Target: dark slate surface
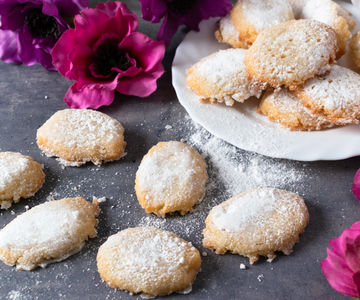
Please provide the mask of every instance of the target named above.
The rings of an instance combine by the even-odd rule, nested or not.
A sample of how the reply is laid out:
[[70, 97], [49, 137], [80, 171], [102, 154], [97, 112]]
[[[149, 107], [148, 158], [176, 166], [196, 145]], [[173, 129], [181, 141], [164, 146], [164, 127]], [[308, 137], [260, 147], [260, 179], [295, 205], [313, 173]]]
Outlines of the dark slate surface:
[[[163, 220], [146, 214], [137, 202], [134, 190], [135, 173], [143, 156], [157, 142], [187, 138], [197, 130], [178, 101], [171, 83], [171, 65], [176, 48], [186, 33], [182, 27], [174, 38], [171, 46], [167, 50], [164, 62], [166, 72], [158, 82], [158, 90], [146, 99], [117, 94], [113, 104], [99, 110], [121, 121], [126, 130], [125, 137], [128, 155], [124, 159], [97, 167], [91, 164], [76, 168], [62, 168], [54, 159], [43, 156], [36, 144], [36, 130], [56, 111], [67, 108], [62, 99], [71, 83], [56, 72], [49, 72], [40, 67], [0, 63], [0, 126], [1, 130], [0, 151], [17, 151], [30, 156], [45, 166], [46, 181], [41, 190], [28, 200], [22, 200], [8, 210], [0, 212], [0, 229], [17, 216], [26, 211], [26, 206], [32, 207], [46, 201], [50, 195], [57, 199], [79, 195], [91, 200], [93, 196], [107, 198], [106, 202], [101, 204], [102, 213], [99, 218], [98, 237], [88, 241], [82, 251], [62, 262], [50, 265], [44, 269], [38, 268], [31, 272], [21, 271], [0, 262], [0, 299], [137, 299], [138, 297], [109, 287], [101, 280], [96, 267], [96, 255], [99, 247], [108, 236], [126, 228], [142, 225], [151, 225], [172, 231], [192, 243], [203, 253], [201, 232], [204, 227], [204, 220], [211, 207], [227, 199], [222, 179], [217, 176], [211, 158], [207, 160], [210, 173], [210, 182], [216, 186], [195, 209], [193, 213], [182, 216], [176, 214]], [[310, 223], [290, 256], [279, 255], [271, 264], [262, 259], [250, 267], [247, 258], [229, 254], [221, 256], [207, 250], [207, 256], [202, 256], [202, 269], [193, 285], [193, 291], [187, 295], [172, 294], [163, 299], [349, 299], [331, 288], [321, 273], [320, 263], [326, 256], [326, 249], [329, 240], [338, 236], [346, 228], [359, 219], [359, 203], [351, 191], [354, 174], [360, 166], [360, 156], [338, 161], [299, 162], [268, 158], [267, 162], [275, 168], [279, 164], [286, 164], [288, 169], [301, 170], [306, 175], [299, 179], [299, 184], [289, 186], [289, 190], [295, 191], [304, 197], [310, 213]], [[158, 26], [140, 20], [139, 31], [155, 39]], [[138, 1], [123, 1], [140, 16], [140, 7]], [[237, 150], [234, 160], [249, 156], [255, 158], [259, 155]], [[247, 270], [239, 270], [240, 263], [248, 265]], [[171, 125], [172, 129], [165, 130], [165, 125]]]

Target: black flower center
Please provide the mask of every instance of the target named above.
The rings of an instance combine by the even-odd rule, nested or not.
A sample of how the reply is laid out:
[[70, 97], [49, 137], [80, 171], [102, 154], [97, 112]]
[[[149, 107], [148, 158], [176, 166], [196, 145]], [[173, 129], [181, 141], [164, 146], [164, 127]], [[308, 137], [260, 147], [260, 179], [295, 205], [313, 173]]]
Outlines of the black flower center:
[[176, 15], [185, 15], [190, 11], [196, 7], [198, 1], [196, 0], [174, 0], [170, 2], [167, 2], [167, 6], [170, 13]]
[[131, 65], [129, 58], [126, 51], [118, 49], [118, 43], [102, 43], [97, 49], [95, 57], [95, 63], [97, 67], [98, 72], [103, 76], [109, 76], [112, 72], [111, 68], [117, 68], [125, 72]]
[[55, 36], [55, 38], [59, 38], [61, 34], [61, 33], [58, 27], [58, 24], [55, 18], [51, 16], [43, 14], [41, 11], [37, 10], [38, 11], [33, 11], [26, 16], [25, 19], [25, 23], [28, 28], [33, 36], [41, 38], [47, 38], [51, 36]]

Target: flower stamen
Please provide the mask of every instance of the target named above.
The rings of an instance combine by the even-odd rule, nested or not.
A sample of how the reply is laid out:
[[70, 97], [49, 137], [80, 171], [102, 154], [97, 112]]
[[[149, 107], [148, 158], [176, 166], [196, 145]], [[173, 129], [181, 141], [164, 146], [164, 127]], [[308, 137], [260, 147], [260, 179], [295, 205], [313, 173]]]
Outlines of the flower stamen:
[[198, 1], [196, 0], [174, 0], [170, 2], [167, 2], [167, 5], [169, 12], [175, 15], [185, 15], [190, 11], [196, 7]]
[[126, 51], [118, 49], [118, 43], [103, 43], [96, 49], [95, 63], [97, 67], [99, 73], [103, 76], [109, 76], [112, 72], [112, 68], [116, 68], [122, 71], [126, 71], [131, 65], [131, 63]]
[[61, 34], [60, 29], [59, 31], [57, 20], [52, 16], [47, 15], [43, 14], [39, 9], [28, 14], [25, 18], [25, 24], [29, 29], [32, 35], [36, 37], [43, 38], [47, 38], [51, 36], [54, 36], [55, 38], [59, 38]]

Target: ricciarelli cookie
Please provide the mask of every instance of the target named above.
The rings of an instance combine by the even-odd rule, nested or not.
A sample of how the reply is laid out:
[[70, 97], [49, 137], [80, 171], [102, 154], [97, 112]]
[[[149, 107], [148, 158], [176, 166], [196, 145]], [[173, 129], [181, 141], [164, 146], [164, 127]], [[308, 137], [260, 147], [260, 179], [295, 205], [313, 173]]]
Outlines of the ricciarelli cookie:
[[293, 130], [319, 130], [323, 128], [328, 128], [334, 126], [334, 123], [322, 119], [307, 112], [303, 105], [301, 100], [291, 93], [284, 89], [276, 93], [269, 91], [265, 93], [259, 105], [258, 112], [268, 116], [269, 120], [277, 122], [281, 127]]
[[[291, 6], [287, 0], [238, 0], [234, 5], [230, 13], [231, 23], [227, 21], [224, 23], [220, 22], [219, 31], [217, 35], [222, 37], [222, 41], [231, 44], [227, 39], [228, 36], [227, 31], [232, 30], [227, 27], [233, 25], [237, 33], [237, 37], [242, 48], [248, 48], [253, 44], [260, 32], [279, 23], [295, 19], [294, 17]], [[229, 35], [232, 40], [234, 35]]]
[[166, 213], [170, 213], [178, 211], [182, 214], [192, 211], [192, 207], [200, 202], [203, 198], [205, 194], [205, 186], [208, 181], [208, 176], [206, 168], [206, 163], [199, 153], [192, 147], [183, 143], [175, 141], [161, 142], [151, 148], [143, 158], [136, 174], [136, 180], [135, 189], [138, 201], [147, 213], [153, 213], [164, 218]]
[[220, 19], [217, 23], [217, 29], [215, 32], [215, 36], [216, 38], [219, 42], [228, 44], [235, 48], [242, 48], [246, 49], [250, 47], [249, 46], [246, 42], [247, 41], [241, 41], [239, 38], [239, 33], [236, 29], [232, 21], [230, 12], [228, 14]]
[[187, 293], [191, 291], [191, 285], [200, 269], [201, 265], [201, 260], [199, 251], [187, 242], [171, 232], [158, 229], [151, 227], [138, 227], [136, 228], [129, 228], [109, 237], [107, 241], [100, 247], [97, 256], [97, 262], [98, 270], [102, 279], [110, 286], [119, 289], [128, 291], [135, 294], [140, 293], [146, 297], [154, 297], [160, 295], [167, 295], [174, 292], [180, 292]]
[[223, 254], [229, 251], [233, 253], [245, 256], [249, 258], [251, 264], [257, 261], [260, 256], [268, 257], [269, 261], [275, 258], [275, 251], [280, 251], [287, 255], [291, 254], [293, 246], [299, 241], [299, 234], [303, 233], [309, 221], [309, 216], [308, 211], [303, 199], [294, 193], [283, 190], [271, 188], [257, 188], [235, 196], [212, 209], [206, 219], [206, 227], [203, 232], [204, 237], [203, 244], [205, 248], [214, 249], [217, 254]]
[[17, 268], [23, 270], [31, 270], [39, 266], [44, 267], [48, 264], [61, 261], [78, 252], [82, 249], [87, 239], [95, 237], [97, 234], [96, 227], [98, 223], [96, 218], [100, 211], [99, 207], [80, 197], [68, 198], [44, 203], [34, 207], [26, 212], [18, 216], [0, 231], [0, 259], [6, 264], [11, 266], [16, 265]]
[[336, 35], [333, 29], [329, 26], [323, 23], [313, 20], [295, 20], [284, 22], [262, 31], [252, 46], [245, 54], [245, 63], [248, 75], [264, 89], [269, 86], [273, 87], [278, 90], [283, 86], [293, 89], [302, 84], [308, 79], [312, 78], [318, 74], [324, 74], [330, 70], [330, 66], [334, 63], [335, 59], [336, 45]]
[[57, 112], [46, 121], [37, 131], [37, 143], [41, 150], [48, 156], [54, 156], [58, 157], [58, 161], [65, 166], [79, 166], [90, 161], [97, 165], [102, 163], [119, 159], [125, 155], [124, 128], [118, 121], [100, 112], [88, 109], [66, 109]]
[[325, 120], [332, 122], [338, 125], [343, 125], [355, 123], [359, 123], [358, 119], [360, 116], [360, 75], [347, 68], [337, 65], [333, 65], [329, 74], [323, 77], [316, 77], [308, 81], [302, 86], [295, 91], [296, 96], [302, 100], [304, 106], [309, 109], [310, 112]]
[[31, 157], [22, 155], [22, 154], [15, 152], [0, 152], [0, 209], [7, 209], [11, 206], [13, 202], [18, 202], [22, 198], [28, 198], [34, 195], [43, 184], [45, 180], [45, 175], [39, 163], [35, 162]]
[[319, 21], [324, 23], [332, 27], [336, 33], [337, 40], [337, 44], [336, 59], [339, 59], [346, 51], [347, 40], [351, 37], [347, 20], [339, 14], [347, 15], [351, 26], [353, 25], [349, 17], [346, 13], [346, 11], [333, 1], [329, 0], [310, 0], [312, 1], [307, 1], [302, 10], [300, 18], [305, 19], [311, 19]]
[[234, 104], [235, 101], [239, 102], [243, 102], [252, 96], [260, 97], [262, 90], [256, 85], [249, 81], [246, 72], [244, 61], [246, 50], [242, 49], [228, 49], [224, 50], [221, 50], [206, 57], [188, 69], [187, 82], [190, 88], [195, 91], [197, 96], [202, 100], [208, 99], [212, 102], [225, 102], [225, 104], [230, 106]]

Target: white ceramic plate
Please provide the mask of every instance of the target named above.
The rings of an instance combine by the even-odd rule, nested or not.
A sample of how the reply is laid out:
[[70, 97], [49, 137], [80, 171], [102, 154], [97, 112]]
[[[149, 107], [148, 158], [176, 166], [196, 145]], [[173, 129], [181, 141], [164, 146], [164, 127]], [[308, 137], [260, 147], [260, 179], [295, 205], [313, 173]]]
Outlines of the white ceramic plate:
[[[243, 103], [236, 103], [231, 108], [223, 104], [201, 103], [195, 95], [187, 86], [186, 81], [187, 69], [204, 57], [214, 52], [229, 47], [224, 44], [219, 43], [214, 37], [216, 18], [201, 22], [200, 27], [200, 32], [189, 32], [178, 47], [175, 56], [172, 68], [173, 84], [179, 100], [194, 121], [200, 124], [214, 135], [242, 149], [273, 157], [304, 161], [325, 160], [337, 160], [360, 155], [360, 125], [349, 125], [318, 131], [290, 131], [280, 128], [275, 124], [269, 121], [266, 117], [255, 112], [258, 102], [256, 98], [247, 100]], [[360, 11], [350, 4], [338, 1], [339, 4], [352, 13], [354, 18], [358, 24], [354, 31], [360, 28]], [[346, 56], [337, 63], [344, 66], [348, 66]]]

